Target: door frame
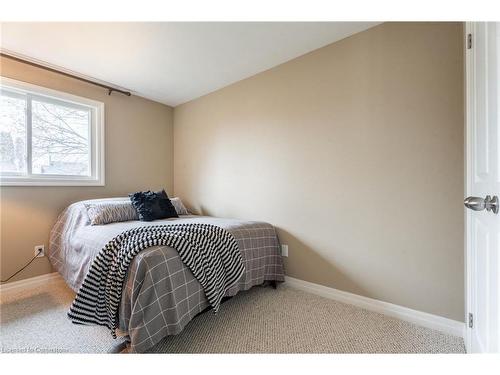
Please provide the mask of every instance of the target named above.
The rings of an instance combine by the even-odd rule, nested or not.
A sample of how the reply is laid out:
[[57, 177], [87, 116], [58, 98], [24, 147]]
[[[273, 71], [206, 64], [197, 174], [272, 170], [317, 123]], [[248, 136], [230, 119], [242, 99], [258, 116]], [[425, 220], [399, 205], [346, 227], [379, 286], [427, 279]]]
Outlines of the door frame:
[[[464, 43], [465, 67], [465, 133], [464, 141], [465, 158], [465, 171], [464, 175], [465, 181], [465, 190], [464, 197], [471, 195], [472, 189], [470, 170], [471, 172], [472, 162], [469, 157], [472, 153], [472, 146], [471, 144], [473, 127], [475, 116], [475, 101], [474, 90], [469, 89], [475, 84], [475, 69], [472, 49], [468, 49], [468, 35], [471, 34], [473, 39], [475, 28], [475, 22], [465, 22], [465, 27], [463, 39]], [[465, 333], [464, 337], [467, 354], [471, 352], [471, 347], [472, 333], [468, 323], [469, 312], [472, 311], [472, 266], [470, 262], [472, 254], [472, 249], [471, 239], [468, 233], [471, 223], [471, 212], [468, 210], [464, 210], [464, 222], [465, 226], [464, 231], [465, 257], [464, 261], [465, 273], [465, 311], [464, 315], [465, 327]]]

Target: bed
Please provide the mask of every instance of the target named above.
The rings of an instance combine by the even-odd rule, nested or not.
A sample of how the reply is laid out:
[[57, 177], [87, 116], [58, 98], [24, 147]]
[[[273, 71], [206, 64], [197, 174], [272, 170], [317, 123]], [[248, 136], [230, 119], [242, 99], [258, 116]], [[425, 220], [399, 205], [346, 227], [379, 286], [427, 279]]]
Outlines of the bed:
[[[268, 223], [192, 215], [181, 215], [177, 218], [158, 220], [152, 222], [132, 221], [120, 222], [103, 225], [91, 225], [85, 204], [96, 202], [107, 202], [129, 198], [111, 198], [78, 202], [71, 205], [61, 213], [51, 232], [48, 257], [53, 266], [76, 293], [80, 288], [93, 260], [102, 248], [112, 239], [124, 231], [141, 226], [167, 224], [200, 223], [211, 224], [224, 228], [235, 237], [243, 259], [245, 271], [239, 282], [225, 293], [227, 297], [233, 296], [239, 292], [267, 282], [284, 281], [284, 272], [278, 237], [274, 227]], [[175, 249], [164, 246], [153, 246], [142, 251], [132, 260], [123, 289], [119, 312], [119, 329], [122, 334], [128, 336], [130, 352], [144, 352], [169, 335], [178, 334], [196, 315], [210, 307], [202, 287], [187, 267], [182, 263]]]

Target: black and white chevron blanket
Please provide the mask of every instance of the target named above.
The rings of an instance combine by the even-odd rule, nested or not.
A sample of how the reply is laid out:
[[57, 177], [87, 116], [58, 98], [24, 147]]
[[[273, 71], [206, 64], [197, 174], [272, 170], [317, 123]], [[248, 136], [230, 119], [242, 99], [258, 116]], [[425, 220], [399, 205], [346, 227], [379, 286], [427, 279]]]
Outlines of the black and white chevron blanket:
[[118, 312], [123, 287], [128, 269], [133, 259], [140, 251], [149, 247], [161, 245], [172, 247], [178, 252], [181, 260], [192, 272], [195, 277], [200, 283], [210, 304], [216, 313], [219, 309], [221, 301], [226, 292], [230, 288], [240, 279], [244, 272], [244, 264], [235, 238], [225, 229], [209, 224], [174, 224], [170, 225], [147, 226], [136, 228], [123, 232], [112, 240], [102, 249], [94, 260], [68, 312], [68, 317], [75, 323], [91, 325], [102, 325], [108, 327], [116, 339], [115, 331], [118, 325]]

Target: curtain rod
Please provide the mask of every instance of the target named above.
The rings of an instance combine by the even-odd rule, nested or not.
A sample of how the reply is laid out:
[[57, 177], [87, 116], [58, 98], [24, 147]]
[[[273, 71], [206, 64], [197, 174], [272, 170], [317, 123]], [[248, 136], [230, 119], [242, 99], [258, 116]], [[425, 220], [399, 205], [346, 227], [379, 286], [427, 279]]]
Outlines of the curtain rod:
[[87, 79], [62, 71], [40, 64], [8, 54], [9, 53], [0, 52], [0, 56], [7, 58], [29, 65], [62, 75], [94, 85], [104, 88], [108, 90], [108, 95], [111, 95], [112, 92], [116, 92], [127, 96], [131, 96], [130, 92], [119, 89]]

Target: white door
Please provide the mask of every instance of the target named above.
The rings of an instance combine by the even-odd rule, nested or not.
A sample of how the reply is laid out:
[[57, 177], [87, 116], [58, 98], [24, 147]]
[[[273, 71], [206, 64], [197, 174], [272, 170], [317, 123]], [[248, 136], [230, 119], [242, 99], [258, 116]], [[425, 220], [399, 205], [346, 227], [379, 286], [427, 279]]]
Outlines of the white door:
[[500, 146], [499, 117], [500, 41], [500, 23], [466, 23], [466, 86], [467, 106], [466, 151], [467, 166], [466, 171], [466, 208], [466, 222], [467, 310], [466, 314], [467, 328], [466, 343], [468, 352], [500, 352], [500, 279], [499, 275], [500, 265], [500, 214], [494, 214], [498, 207], [496, 196], [500, 196]]

